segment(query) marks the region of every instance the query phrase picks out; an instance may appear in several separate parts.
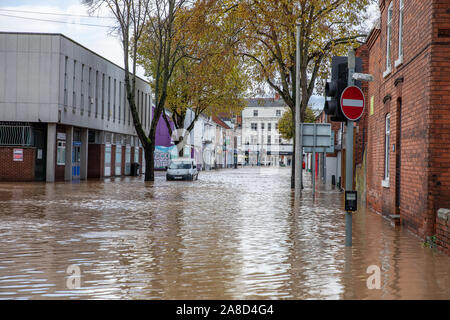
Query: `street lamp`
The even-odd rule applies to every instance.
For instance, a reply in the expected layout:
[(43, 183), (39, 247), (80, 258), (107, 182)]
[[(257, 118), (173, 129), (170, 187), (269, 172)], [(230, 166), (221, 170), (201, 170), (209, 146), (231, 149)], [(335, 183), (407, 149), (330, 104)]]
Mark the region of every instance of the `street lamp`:
[(295, 163), (291, 164), (295, 166), (295, 187), (296, 195), (299, 195), (299, 192), (302, 186), (302, 165), (303, 159), (301, 135), (302, 125), (301, 127), (300, 108), (300, 62), (300, 43), (301, 21), (297, 19), (296, 24), (296, 93), (295, 116), (295, 154), (294, 152)]

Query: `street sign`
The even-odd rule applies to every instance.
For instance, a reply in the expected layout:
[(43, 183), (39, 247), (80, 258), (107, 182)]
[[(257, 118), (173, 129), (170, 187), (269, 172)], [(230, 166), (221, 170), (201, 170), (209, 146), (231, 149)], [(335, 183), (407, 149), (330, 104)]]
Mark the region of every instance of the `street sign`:
[(330, 138), (331, 134), (331, 124), (327, 123), (301, 123), (302, 141), (302, 147), (330, 147), (331, 142)]
[(362, 115), (365, 107), (365, 102), (364, 95), (360, 88), (356, 86), (347, 86), (342, 93), (340, 103), (341, 101), (341, 110), (348, 120), (354, 121), (359, 119)]
[(334, 153), (334, 133), (332, 130), (332, 134), (330, 137), (330, 143), (329, 147), (314, 147), (316, 148), (310, 147), (303, 147), (303, 152), (306, 153), (312, 153), (313, 151), (321, 153), (323, 152), (328, 153)]

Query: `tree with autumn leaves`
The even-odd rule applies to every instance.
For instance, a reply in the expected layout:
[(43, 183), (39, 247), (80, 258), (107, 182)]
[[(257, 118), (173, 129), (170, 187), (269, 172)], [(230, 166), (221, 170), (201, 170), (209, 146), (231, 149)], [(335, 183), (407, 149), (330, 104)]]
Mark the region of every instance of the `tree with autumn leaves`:
[[(169, 111), (170, 117), (163, 111), (162, 116), (166, 123), (170, 136), (178, 138), (174, 142), (175, 146), (180, 143), (189, 135), (200, 115), (208, 116), (220, 113), (235, 114), (240, 112), (245, 105), (245, 95), (249, 86), (248, 75), (243, 67), (243, 62), (241, 58), (233, 54), (233, 48), (227, 40), (229, 36), (227, 33), (229, 29), (223, 20), (223, 8), (216, 6), (214, 2), (208, 1), (197, 1), (190, 7), (184, 8), (178, 12), (178, 18), (174, 22), (175, 29), (183, 28), (182, 40), (179, 42), (182, 46), (183, 57), (173, 69), (171, 76), (167, 84), (167, 96), (165, 102), (165, 109)], [(155, 42), (144, 33), (138, 49), (138, 60), (150, 76), (156, 73), (157, 60), (151, 50)], [(174, 125), (174, 129), (178, 131), (173, 136), (170, 119)], [(178, 148), (180, 157), (183, 152), (183, 148)], [(188, 112), (192, 112), (192, 117), (187, 117)], [(152, 86), (156, 86), (155, 79)], [(186, 124), (186, 119), (190, 120)]]
[[(273, 0), (269, 1), (255, 0), (231, 0), (226, 2), (228, 7), (233, 7), (233, 13), (229, 18), (236, 22), (235, 29), (236, 33), (235, 54), (246, 58), (249, 66), (257, 80), (266, 82), (284, 101), (291, 110), (292, 122), (295, 123), (296, 79), (296, 23), (300, 23), (300, 55), (301, 121), (304, 121), (307, 104), (317, 85), (321, 85), (328, 75), (329, 61), (333, 55), (345, 55), (349, 48), (365, 37), (366, 33), (360, 27), (365, 18), (365, 10), (371, 0)], [(291, 187), (294, 188), (295, 158), (292, 165)]]
[[(293, 122), (291, 109), (287, 108), (287, 111), (283, 113), (282, 117), (278, 120), (278, 130), (280, 133), (281, 138), (288, 140), (293, 139), (295, 136), (295, 129), (294, 122)], [(307, 106), (304, 119), (303, 122), (306, 123), (314, 123), (316, 119), (316, 115), (312, 109), (308, 106)]]
[[(300, 42), (301, 106), (301, 119), (304, 120), (307, 103), (315, 88), (326, 77), (331, 56), (344, 54), (350, 46), (366, 35), (358, 29), (363, 19), (364, 10), (371, 0), (200, 0), (195, 1), (179, 0), (82, 0), (94, 10), (102, 5), (109, 8), (117, 20), (116, 30), (123, 44), (127, 97), (136, 130), (145, 152), (147, 170), (145, 180), (154, 180), (154, 155), (156, 127), (161, 114), (167, 121), (164, 108), (171, 110), (174, 123), (181, 127), (184, 111), (190, 109), (199, 114), (239, 105), (239, 94), (245, 92), (247, 75), (251, 75), (253, 81), (265, 81), (286, 103), (295, 119), (295, 94), (296, 46), (295, 27), (297, 20), (301, 26)], [(155, 95), (155, 106), (149, 134), (143, 131), (135, 103), (135, 89), (136, 67), (138, 61), (144, 65), (152, 79), (152, 88)], [(293, 187), (295, 165), (293, 165), (291, 183)], [(245, 67), (239, 58), (245, 58)], [(130, 71), (129, 60), (133, 66)]]

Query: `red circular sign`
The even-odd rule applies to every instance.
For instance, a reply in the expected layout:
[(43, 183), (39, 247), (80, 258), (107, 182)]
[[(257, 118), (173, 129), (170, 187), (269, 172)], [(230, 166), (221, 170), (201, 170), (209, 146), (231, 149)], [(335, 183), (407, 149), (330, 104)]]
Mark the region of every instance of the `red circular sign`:
[(350, 86), (345, 88), (341, 95), (340, 101), (341, 109), (346, 118), (353, 121), (358, 120), (362, 116), (365, 106), (365, 102), (364, 95), (360, 88), (356, 86)]

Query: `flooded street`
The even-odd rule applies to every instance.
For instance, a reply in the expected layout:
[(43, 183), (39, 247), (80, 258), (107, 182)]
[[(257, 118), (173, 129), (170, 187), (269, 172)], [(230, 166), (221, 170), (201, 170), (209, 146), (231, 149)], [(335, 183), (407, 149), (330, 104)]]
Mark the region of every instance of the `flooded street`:
[[(404, 229), (396, 228), (380, 215), (360, 209), (353, 217), (353, 248), (344, 248), (345, 222), (341, 193), (336, 190), (319, 189), (314, 201), (311, 196), (310, 176), (305, 174), (306, 185), (300, 202), (296, 202), (290, 188), (290, 168), (255, 168), (201, 172), (195, 182), (166, 181), (163, 173), (158, 173), (155, 183), (144, 183), (142, 178), (122, 178), (76, 183), (0, 183), (0, 299), (297, 299), (450, 299), (450, 257), (424, 246), (421, 240)], [(366, 271), (371, 264), (381, 268), (381, 289), (368, 290), (366, 283), (369, 275)], [(77, 266), (81, 273), (80, 288), (71, 289), (67, 286), (69, 266)]]

